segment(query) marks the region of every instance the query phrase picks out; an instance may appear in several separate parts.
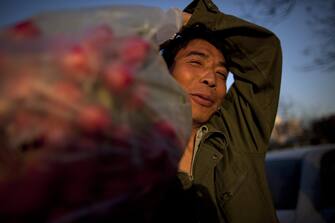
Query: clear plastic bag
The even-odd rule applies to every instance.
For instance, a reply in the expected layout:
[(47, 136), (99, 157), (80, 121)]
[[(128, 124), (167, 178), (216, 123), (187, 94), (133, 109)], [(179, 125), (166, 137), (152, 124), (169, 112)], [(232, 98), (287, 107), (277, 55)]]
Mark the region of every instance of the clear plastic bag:
[[(110, 219), (123, 213), (127, 214), (127, 205), (130, 201), (139, 200), (154, 191), (159, 194), (160, 190), (164, 190), (164, 183), (176, 174), (178, 163), (189, 136), (191, 125), (191, 115), (190, 104), (186, 95), (169, 73), (153, 42), (163, 37), (156, 33), (160, 30), (171, 30), (171, 35), (178, 29), (180, 16), (173, 11), (165, 12), (157, 8), (145, 7), (119, 7), (66, 11), (41, 14), (0, 32), (0, 172), (0, 221), (32, 222), (75, 222), (95, 218)], [(144, 203), (156, 203), (147, 201), (136, 203), (144, 210)], [(154, 201), (156, 196), (148, 196)]]
[(54, 12), (42, 13), (32, 18), (32, 19), (39, 27), (45, 35), (56, 35), (60, 33), (73, 35), (79, 32), (102, 24), (113, 27), (114, 32), (121, 36), (140, 35), (144, 38), (159, 44), (170, 38), (179, 31), (182, 25), (182, 12), (177, 9), (170, 9), (166, 11), (156, 7), (138, 6), (121, 6), (94, 8), (84, 8), (76, 10), (71, 10), (59, 12)]

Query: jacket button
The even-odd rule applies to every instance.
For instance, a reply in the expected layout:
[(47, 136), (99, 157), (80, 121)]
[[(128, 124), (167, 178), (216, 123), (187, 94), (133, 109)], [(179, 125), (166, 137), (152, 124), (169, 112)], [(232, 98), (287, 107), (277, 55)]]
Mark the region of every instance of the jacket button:
[(223, 201), (225, 201), (229, 200), (232, 196), (231, 192), (226, 192), (224, 193), (223, 193), (221, 198), (222, 198)]
[(197, 195), (200, 197), (203, 197), (203, 193), (201, 191), (197, 191)]

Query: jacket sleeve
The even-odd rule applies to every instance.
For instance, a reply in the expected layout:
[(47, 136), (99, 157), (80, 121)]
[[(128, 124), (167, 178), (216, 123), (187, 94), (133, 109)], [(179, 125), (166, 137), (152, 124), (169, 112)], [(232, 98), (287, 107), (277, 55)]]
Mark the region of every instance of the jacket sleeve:
[(242, 152), (265, 152), (268, 146), (268, 142), (272, 131), (277, 110), (281, 78), (282, 56), (280, 42), (278, 38), (271, 32), (266, 29), (233, 16), (221, 13), (213, 3), (209, 0), (195, 0), (184, 11), (192, 13), (188, 26), (201, 23), (214, 32), (214, 33), (224, 44), (227, 50), (223, 53), (228, 61), (228, 67), (230, 71), (234, 76), (234, 82), (227, 94), (222, 105), (219, 113), (213, 116), (211, 121), (220, 129), (224, 132), (230, 146)]

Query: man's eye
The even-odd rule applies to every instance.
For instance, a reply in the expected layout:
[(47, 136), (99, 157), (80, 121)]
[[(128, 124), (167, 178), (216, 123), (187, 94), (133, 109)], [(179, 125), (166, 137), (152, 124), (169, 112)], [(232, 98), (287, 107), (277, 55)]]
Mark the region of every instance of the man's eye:
[(192, 60), (188, 62), (191, 64), (196, 65), (201, 65), (202, 64), (201, 61), (196, 60)]
[(218, 72), (216, 73), (222, 77), (222, 78), (227, 79), (227, 74), (223, 72)]

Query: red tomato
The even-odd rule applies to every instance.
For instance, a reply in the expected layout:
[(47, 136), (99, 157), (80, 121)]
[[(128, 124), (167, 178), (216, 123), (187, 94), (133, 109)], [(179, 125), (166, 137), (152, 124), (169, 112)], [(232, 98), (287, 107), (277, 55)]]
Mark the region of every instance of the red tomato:
[(160, 134), (164, 137), (166, 137), (172, 139), (176, 137), (176, 133), (175, 130), (169, 122), (164, 120), (162, 120), (155, 123), (153, 128)]
[(104, 70), (104, 78), (106, 82), (106, 84), (109, 90), (115, 93), (120, 93), (125, 91), (126, 90), (133, 84), (134, 80), (133, 74), (131, 70), (129, 68), (122, 64), (115, 64), (111, 64), (106, 66)]
[(14, 38), (18, 39), (31, 38), (40, 36), (41, 32), (37, 26), (30, 20), (26, 20), (16, 24), (16, 25), (10, 28), (9, 27), (9, 32)]
[(96, 48), (94, 49), (100, 48), (107, 44), (111, 44), (113, 42), (114, 36), (112, 29), (109, 26), (105, 25), (101, 25), (89, 30), (89, 31), (87, 36), (85, 37), (84, 42), (89, 47)]
[(90, 106), (83, 107), (79, 112), (79, 124), (83, 129), (85, 131), (90, 133), (94, 133), (105, 130), (110, 126), (111, 122), (111, 121), (110, 117), (108, 113), (103, 107), (95, 105), (88, 105)]
[(53, 87), (55, 94), (57, 94), (57, 97), (72, 103), (77, 102), (84, 97), (79, 87), (72, 82), (60, 81), (56, 83), (55, 83)]
[(144, 60), (148, 53), (149, 49), (150, 46), (148, 42), (138, 37), (133, 37), (126, 40), (121, 47), (121, 58), (124, 62), (133, 66), (136, 65)]
[(90, 69), (89, 64), (89, 59), (86, 51), (82, 47), (78, 46), (74, 46), (65, 54), (62, 60), (65, 67), (70, 69), (71, 71), (84, 72), (89, 72)]

